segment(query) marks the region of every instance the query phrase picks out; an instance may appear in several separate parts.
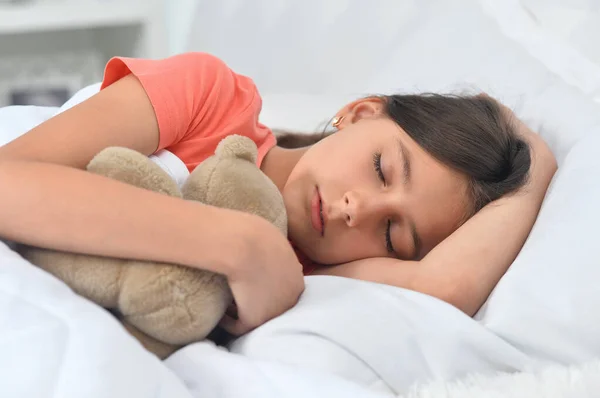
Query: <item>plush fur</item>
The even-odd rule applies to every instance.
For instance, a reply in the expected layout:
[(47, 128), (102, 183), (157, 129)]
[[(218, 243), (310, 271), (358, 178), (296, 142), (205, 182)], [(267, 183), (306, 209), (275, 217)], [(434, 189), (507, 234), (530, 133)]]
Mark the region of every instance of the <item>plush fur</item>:
[[(77, 293), (118, 314), (126, 329), (148, 349), (162, 359), (181, 346), (204, 339), (215, 328), (233, 299), (225, 277), (208, 271), (170, 264), (103, 257), (63, 252), (22, 245), (17, 248), (23, 257), (61, 279)], [(214, 156), (207, 159), (193, 171), (181, 190), (170, 176), (145, 156), (130, 149), (113, 147), (100, 152), (88, 165), (88, 171), (146, 189), (207, 204), (251, 213), (268, 219), (287, 236), (287, 219), (282, 196), (270, 179), (256, 166), (257, 148), (253, 141), (246, 137), (231, 136), (224, 139), (218, 146)], [(204, 228), (200, 219), (197, 228)]]
[(434, 382), (430, 384), (415, 386), (407, 394), (398, 396), (404, 398), (543, 398), (590, 398), (600, 396), (600, 359), (581, 364), (568, 366), (556, 364), (536, 372), (503, 373), (494, 375), (473, 375), (461, 380), (449, 382)]

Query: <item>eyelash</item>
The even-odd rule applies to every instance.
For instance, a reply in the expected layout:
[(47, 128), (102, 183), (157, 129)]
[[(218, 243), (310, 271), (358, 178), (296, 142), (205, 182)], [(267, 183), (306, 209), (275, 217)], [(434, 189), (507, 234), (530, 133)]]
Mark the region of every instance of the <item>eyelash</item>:
[(386, 182), (381, 166), (381, 158), (382, 156), (381, 152), (376, 152), (373, 157), (373, 163), (375, 170), (377, 173), (380, 180), (385, 184)]
[(390, 235), (391, 227), (391, 220), (388, 220), (387, 223), (386, 231), (385, 236), (386, 248), (389, 253), (394, 253), (395, 251), (392, 244), (391, 239), (391, 233)]
[[(379, 179), (385, 184), (386, 184), (385, 176), (384, 176), (381, 165), (381, 158), (382, 156), (381, 152), (376, 152), (373, 157), (373, 163), (374, 167)], [(391, 240), (391, 220), (387, 220), (387, 226), (385, 232), (385, 238), (386, 248), (389, 253), (394, 253), (394, 249)]]

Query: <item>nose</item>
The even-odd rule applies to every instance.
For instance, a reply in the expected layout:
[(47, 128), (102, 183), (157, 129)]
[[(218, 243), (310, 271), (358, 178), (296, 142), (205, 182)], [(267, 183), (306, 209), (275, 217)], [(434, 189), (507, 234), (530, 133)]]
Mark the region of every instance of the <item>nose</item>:
[(346, 223), (349, 227), (355, 227), (360, 225), (367, 220), (372, 219), (379, 220), (384, 217), (391, 217), (394, 205), (390, 199), (385, 195), (365, 192), (349, 191), (345, 193), (340, 201), (339, 212), (339, 216), (343, 218)]

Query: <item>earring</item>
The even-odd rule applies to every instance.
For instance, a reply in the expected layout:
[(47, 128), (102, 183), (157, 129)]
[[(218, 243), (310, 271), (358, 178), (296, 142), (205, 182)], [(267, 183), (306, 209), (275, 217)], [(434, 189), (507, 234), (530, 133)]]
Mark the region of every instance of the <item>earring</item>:
[(344, 118), (343, 116), (337, 116), (333, 119), (332, 124), (332, 126), (337, 128)]

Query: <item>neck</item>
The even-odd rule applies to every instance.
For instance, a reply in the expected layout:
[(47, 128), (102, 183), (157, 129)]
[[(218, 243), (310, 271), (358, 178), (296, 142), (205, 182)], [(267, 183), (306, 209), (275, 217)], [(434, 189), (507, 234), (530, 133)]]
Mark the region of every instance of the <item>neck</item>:
[(275, 146), (267, 153), (261, 165), (261, 169), (273, 182), (276, 185), (280, 192), (282, 192), (290, 174), (299, 160), (309, 147), (293, 149), (287, 149)]

